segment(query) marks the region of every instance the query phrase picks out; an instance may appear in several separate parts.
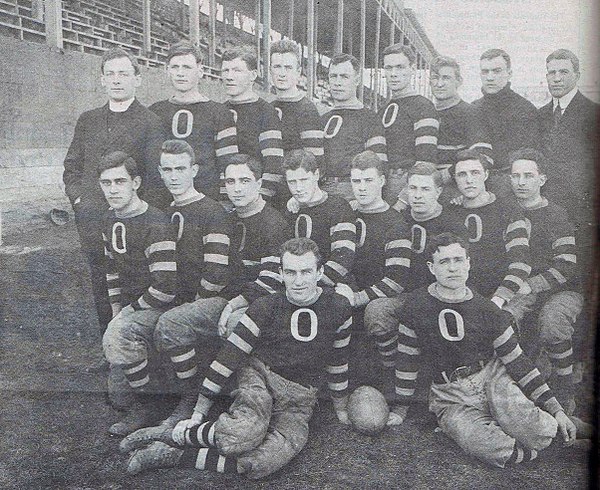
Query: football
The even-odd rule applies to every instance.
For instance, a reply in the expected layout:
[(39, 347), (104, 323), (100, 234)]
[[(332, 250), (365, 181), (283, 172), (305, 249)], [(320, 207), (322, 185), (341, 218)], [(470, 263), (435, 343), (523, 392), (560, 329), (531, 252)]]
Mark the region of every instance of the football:
[(376, 389), (370, 386), (360, 386), (350, 395), (347, 408), (349, 419), (354, 429), (361, 433), (369, 435), (375, 435), (382, 431), (385, 427), (389, 417), (389, 408), (383, 394)]

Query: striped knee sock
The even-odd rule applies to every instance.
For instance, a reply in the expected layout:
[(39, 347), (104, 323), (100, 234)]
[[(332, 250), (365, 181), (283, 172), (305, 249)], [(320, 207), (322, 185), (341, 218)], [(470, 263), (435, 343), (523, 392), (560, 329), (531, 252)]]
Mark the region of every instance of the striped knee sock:
[(380, 356), (381, 364), (385, 367), (395, 367), (395, 355), (397, 347), (398, 337), (397, 332), (393, 331), (391, 332), (376, 336), (376, 345)]
[(562, 385), (564, 383), (567, 385), (572, 384), (573, 370), (573, 356), (572, 341), (565, 341), (559, 343), (547, 345), (546, 349), (552, 365), (553, 374), (557, 377), (557, 382)]
[(198, 425), (194, 425), (187, 428), (181, 428), (177, 426), (173, 429), (172, 438), (180, 444), (191, 447), (201, 447), (212, 448), (216, 447), (214, 429), (215, 421), (208, 421)]
[(239, 473), (238, 469), (237, 458), (233, 457), (220, 455), (216, 449), (212, 448), (203, 448), (198, 451), (192, 450), (186, 450), (180, 462), (180, 466), (202, 470), (216, 471), (220, 473), (235, 474)]
[(182, 346), (169, 351), (168, 354), (173, 366), (176, 375), (179, 380), (187, 380), (195, 376), (198, 370), (198, 360), (196, 351), (193, 346)]
[(511, 466), (522, 463), (531, 461), (537, 458), (538, 454), (537, 450), (532, 450), (525, 448), (521, 446), (516, 442), (512, 454), (504, 466)]
[(148, 363), (148, 359), (144, 359), (133, 363), (125, 365), (122, 365), (122, 369), (127, 380), (130, 386), (135, 389), (139, 389), (147, 385), (150, 380), (149, 376)]

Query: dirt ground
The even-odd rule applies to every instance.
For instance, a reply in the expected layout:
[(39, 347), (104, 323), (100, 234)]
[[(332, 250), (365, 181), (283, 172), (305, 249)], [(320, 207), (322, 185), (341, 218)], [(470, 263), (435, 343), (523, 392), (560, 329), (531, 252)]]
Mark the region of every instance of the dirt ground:
[[(363, 436), (337, 424), (329, 402), (320, 402), (311, 423), (311, 436), (305, 449), (286, 468), (265, 481), (255, 484), (241, 477), (189, 470), (173, 469), (155, 471), (132, 477), (125, 473), (127, 457), (118, 452), (118, 439), (110, 437), (106, 430), (119, 416), (105, 401), (104, 375), (86, 373), (84, 367), (100, 351), (100, 339), (89, 290), (89, 281), (72, 222), (63, 227), (49, 225), (11, 234), (0, 249), (0, 448), (0, 489), (168, 489), (191, 488), (231, 489), (354, 489), (407, 488), (428, 489), (521, 488), (544, 489), (585, 488), (591, 484), (587, 452), (552, 446), (532, 463), (513, 469), (493, 469), (467, 456), (435, 428), (435, 423), (428, 414), (417, 414), (400, 427), (386, 430), (380, 437)], [(589, 421), (592, 414), (592, 376), (586, 371), (578, 397), (578, 414)]]

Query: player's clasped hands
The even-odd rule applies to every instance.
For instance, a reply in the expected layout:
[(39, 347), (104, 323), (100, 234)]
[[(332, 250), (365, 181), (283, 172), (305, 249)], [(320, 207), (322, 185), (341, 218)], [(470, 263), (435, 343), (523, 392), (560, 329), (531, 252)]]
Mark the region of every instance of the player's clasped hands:
[(185, 434), (191, 427), (201, 425), (204, 419), (204, 415), (198, 412), (194, 412), (191, 418), (178, 422), (172, 432), (172, 436), (173, 442), (179, 446), (185, 446)]
[(220, 337), (225, 337), (227, 333), (227, 323), (230, 317), (233, 312), (233, 308), (231, 304), (227, 304), (223, 310), (220, 316), (218, 323), (218, 333)]

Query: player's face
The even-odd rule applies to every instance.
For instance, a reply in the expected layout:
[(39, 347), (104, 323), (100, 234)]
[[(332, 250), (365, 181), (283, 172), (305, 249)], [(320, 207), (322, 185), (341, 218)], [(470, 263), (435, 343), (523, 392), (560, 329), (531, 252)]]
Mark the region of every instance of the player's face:
[(438, 205), (438, 199), (441, 193), (441, 188), (436, 186), (434, 180), (433, 176), (427, 175), (412, 175), (408, 181), (408, 196), (409, 204), (414, 211), (418, 213), (426, 214), (434, 211)]
[(297, 87), (300, 76), (300, 69), (296, 56), (292, 53), (273, 53), (271, 56), (270, 72), (273, 84), (277, 90), (284, 91), (289, 91)]
[(495, 94), (505, 87), (510, 80), (512, 72), (507, 66), (506, 62), (502, 56), (490, 59), (484, 59), (480, 60), (480, 73), (483, 92), (487, 94)]
[(263, 179), (257, 179), (247, 165), (243, 164), (241, 165), (229, 165), (225, 171), (225, 186), (229, 198), (235, 207), (243, 207), (253, 202), (258, 198), (261, 185)]
[(404, 90), (410, 86), (412, 75), (412, 69), (409, 61), (405, 54), (401, 53), (394, 53), (384, 56), (383, 60), (385, 77), (388, 86), (392, 92), (396, 92)]
[(351, 99), (356, 96), (356, 92), (359, 82), (359, 75), (354, 69), (350, 61), (347, 61), (339, 64), (330, 66), (328, 75), (330, 88), (331, 97), (338, 102), (343, 102)]
[(470, 268), (470, 261), (464, 248), (458, 242), (447, 246), (440, 246), (432, 256), (432, 262), (428, 262), (428, 266), (431, 272), (435, 277), (438, 284), (443, 287), (454, 290), (465, 287)]
[(227, 96), (232, 97), (237, 97), (246, 93), (252, 90), (253, 84), (257, 76), (257, 71), (249, 69), (245, 61), (240, 58), (227, 61), (223, 61), (221, 74)]
[(361, 206), (366, 207), (375, 203), (381, 199), (382, 195), (382, 189), (385, 182), (385, 177), (379, 174), (376, 168), (369, 168), (364, 170), (358, 169), (351, 169), (351, 182), (353, 193), (356, 199)]
[(485, 182), (488, 176), (481, 163), (477, 160), (467, 160), (465, 161), (457, 162), (455, 169), (455, 178), (458, 188), (462, 195), (469, 199), (473, 199), (477, 197), (481, 194), (486, 191), (486, 187)]
[(537, 165), (535, 161), (527, 160), (517, 160), (512, 164), (511, 173), (511, 183), (513, 191), (517, 199), (531, 201), (539, 199), (542, 187), (546, 180), (546, 176), (539, 173)]
[(431, 73), (430, 80), (430, 84), (434, 97), (438, 100), (446, 100), (458, 97), (458, 89), (462, 83), (457, 77), (454, 68), (448, 66), (444, 66), (439, 69), (437, 73)]
[(282, 257), (281, 275), (282, 275), (288, 298), (297, 303), (301, 304), (314, 297), (317, 292), (317, 283), (321, 279), (323, 272), (322, 267), (317, 267), (317, 260), (313, 252), (308, 252), (300, 256), (285, 252)]
[(300, 203), (307, 203), (311, 202), (315, 194), (318, 189), (319, 171), (310, 172), (302, 168), (299, 168), (295, 170), (286, 170), (285, 174), (287, 183), (290, 191), (294, 198)]
[(165, 185), (172, 195), (182, 195), (189, 191), (194, 186), (194, 178), (198, 171), (198, 165), (192, 163), (189, 154), (172, 154), (162, 153), (160, 158), (159, 173)]
[(201, 64), (197, 63), (194, 54), (184, 54), (186, 55), (174, 56), (169, 62), (167, 68), (167, 72), (171, 83), (174, 89), (178, 92), (186, 93), (197, 89), (198, 83), (203, 74), (203, 70)]
[(133, 202), (141, 183), (141, 179), (138, 175), (134, 178), (131, 177), (124, 166), (107, 169), (102, 172), (99, 179), (102, 190), (108, 203), (113, 209), (118, 211), (127, 209), (129, 205)]
[(101, 79), (101, 84), (106, 89), (109, 99), (115, 102), (127, 101), (135, 97), (136, 89), (141, 85), (141, 76), (136, 74), (131, 61), (126, 57), (108, 60), (104, 65), (103, 72)]
[(553, 59), (546, 65), (547, 69), (546, 77), (549, 91), (553, 97), (559, 98), (565, 95), (575, 88), (581, 74), (575, 72), (571, 60), (563, 60)]

